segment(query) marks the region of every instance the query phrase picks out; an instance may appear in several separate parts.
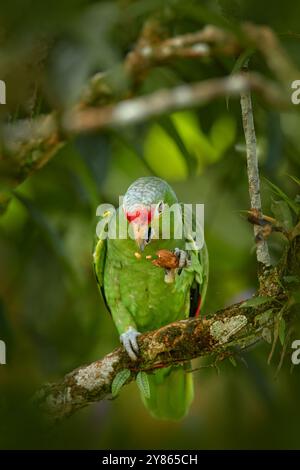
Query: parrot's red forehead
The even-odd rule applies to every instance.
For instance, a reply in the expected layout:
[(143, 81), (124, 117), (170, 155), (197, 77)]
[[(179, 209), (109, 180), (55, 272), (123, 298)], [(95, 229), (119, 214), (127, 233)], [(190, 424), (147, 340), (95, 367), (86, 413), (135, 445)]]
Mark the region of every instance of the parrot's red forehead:
[(153, 211), (151, 208), (150, 210), (146, 208), (142, 208), (132, 211), (125, 211), (125, 214), (128, 221), (130, 223), (134, 221), (141, 223), (150, 223), (152, 219), (153, 215)]

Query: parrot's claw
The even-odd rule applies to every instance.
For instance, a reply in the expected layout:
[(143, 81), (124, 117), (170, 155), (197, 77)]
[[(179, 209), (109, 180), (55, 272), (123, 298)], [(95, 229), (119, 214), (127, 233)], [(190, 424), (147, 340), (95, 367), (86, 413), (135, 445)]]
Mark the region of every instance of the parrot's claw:
[(190, 265), (190, 261), (188, 257), (188, 253), (185, 251), (178, 248), (175, 248), (174, 252), (178, 259), (178, 268), (181, 269)]
[(140, 333), (130, 326), (127, 331), (121, 335), (120, 336), (120, 341), (123, 345), (127, 353), (132, 360), (135, 361), (137, 360), (137, 355), (139, 352), (139, 347), (137, 343), (137, 337), (142, 333)]

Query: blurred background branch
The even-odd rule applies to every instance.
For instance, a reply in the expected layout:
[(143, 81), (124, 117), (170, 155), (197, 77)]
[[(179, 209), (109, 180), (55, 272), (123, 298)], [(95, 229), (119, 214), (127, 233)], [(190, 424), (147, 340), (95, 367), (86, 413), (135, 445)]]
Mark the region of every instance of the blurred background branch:
[(123, 101), (114, 106), (99, 108), (90, 108), (80, 111), (71, 112), (65, 115), (63, 121), (63, 128), (66, 132), (75, 133), (88, 132), (98, 130), (107, 127), (127, 126), (131, 124), (136, 124), (150, 118), (159, 116), (165, 113), (169, 113), (177, 110), (202, 106), (219, 97), (232, 97), (237, 96), (244, 90), (252, 89), (259, 93), (266, 102), (275, 108), (284, 109), (288, 109), (291, 107), (290, 100), (283, 96), (279, 88), (273, 83), (264, 79), (258, 75), (253, 74), (248, 76), (239, 74), (235, 74), (228, 77), (216, 79), (217, 78), (189, 85), (184, 85), (168, 90), (161, 90), (146, 96)]
[[(228, 55), (236, 57), (249, 50), (249, 44), (260, 51), (268, 61), (269, 66), (284, 87), (257, 74), (252, 74), (247, 76), (235, 74), (221, 79), (211, 79), (203, 82), (186, 85), (169, 90), (161, 90), (144, 97), (127, 99), (113, 105), (104, 105), (113, 98), (113, 90), (110, 85), (110, 72), (98, 73), (91, 78), (81, 94), (78, 102), (72, 109), (57, 113), (57, 110), (48, 115), (23, 120), (3, 125), (1, 132), (0, 170), (8, 175), (6, 187), (0, 194), (0, 210), (4, 211), (10, 198), (9, 191), (17, 186), (36, 170), (44, 166), (57, 152), (73, 134), (89, 132), (109, 127), (127, 126), (171, 111), (204, 105), (219, 97), (238, 96), (242, 91), (252, 90), (259, 94), (268, 105), (275, 109), (287, 110), (291, 108), (290, 93), (286, 80), (297, 76), (297, 71), (281, 47), (274, 33), (267, 27), (260, 27), (247, 23), (242, 25), (237, 37), (232, 33), (212, 25), (206, 26), (203, 30), (162, 40), (158, 35), (160, 24), (151, 20), (146, 22), (136, 46), (126, 57), (123, 66), (124, 81), (127, 75), (132, 82), (138, 82), (145, 79), (145, 72), (158, 64), (176, 58), (202, 58), (208, 56)], [(101, 107), (96, 103), (102, 99)], [(88, 108), (89, 103), (94, 105)], [(272, 54), (267, 53), (272, 49)]]

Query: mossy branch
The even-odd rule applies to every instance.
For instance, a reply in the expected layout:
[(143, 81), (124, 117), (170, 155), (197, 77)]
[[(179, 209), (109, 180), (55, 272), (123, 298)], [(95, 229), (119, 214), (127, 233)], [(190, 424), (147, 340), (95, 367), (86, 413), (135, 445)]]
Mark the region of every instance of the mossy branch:
[[(129, 369), (131, 373), (126, 383), (134, 380), (138, 371), (146, 371), (150, 373), (157, 368), (183, 363), (194, 358), (215, 356), (217, 361), (222, 360), (257, 343), (263, 339), (268, 331), (270, 336), (277, 321), (279, 313), (284, 309), (285, 321), (289, 322), (293, 314), (293, 309), (289, 300), (289, 292), (284, 286), (283, 276), (299, 274), (300, 238), (298, 234), (291, 242), (288, 250), (277, 267), (268, 268), (265, 272), (263, 280), (255, 297), (248, 304), (238, 303), (218, 311), (206, 319), (194, 318), (178, 321), (142, 335), (138, 339), (140, 350), (138, 361), (132, 363), (123, 347), (119, 347), (102, 359), (80, 367), (66, 375), (62, 381), (44, 385), (36, 396), (36, 402), (46, 415), (52, 420), (56, 421), (71, 415), (78, 410), (103, 399), (111, 398), (111, 388), (113, 380), (122, 369)], [(273, 311), (271, 315), (264, 315), (269, 310)]]

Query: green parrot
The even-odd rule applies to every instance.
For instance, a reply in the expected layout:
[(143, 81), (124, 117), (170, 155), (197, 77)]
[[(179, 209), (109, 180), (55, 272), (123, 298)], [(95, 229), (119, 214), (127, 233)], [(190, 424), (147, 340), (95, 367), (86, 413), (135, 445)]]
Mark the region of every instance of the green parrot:
[[(137, 338), (141, 333), (156, 329), (174, 321), (198, 315), (205, 297), (208, 279), (208, 256), (205, 243), (200, 250), (195, 240), (193, 230), (184, 228), (180, 239), (175, 230), (175, 217), (170, 208), (175, 204), (180, 207), (179, 215), (184, 223), (184, 212), (179, 204), (175, 193), (168, 183), (157, 177), (141, 177), (128, 188), (121, 205), (107, 224), (110, 229), (113, 223), (118, 235), (121, 223), (132, 236), (113, 236), (99, 237), (95, 245), (93, 256), (95, 274), (101, 292), (120, 336), (120, 340), (132, 361), (136, 360), (139, 353)], [(142, 393), (142, 401), (153, 416), (160, 419), (179, 420), (186, 415), (193, 399), (193, 378), (191, 373), (186, 373), (184, 366), (180, 365), (155, 370), (147, 375), (150, 389), (150, 397), (146, 398)], [(150, 261), (157, 259), (158, 250), (166, 250), (175, 254), (178, 259), (178, 267), (169, 270)], [(162, 237), (163, 217), (169, 214), (170, 226), (169, 237)], [(192, 249), (186, 250), (187, 240), (192, 244)]]

